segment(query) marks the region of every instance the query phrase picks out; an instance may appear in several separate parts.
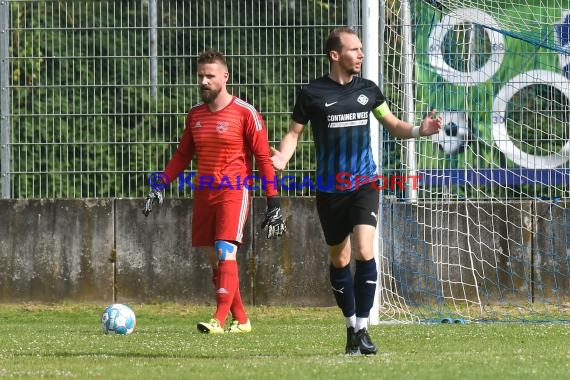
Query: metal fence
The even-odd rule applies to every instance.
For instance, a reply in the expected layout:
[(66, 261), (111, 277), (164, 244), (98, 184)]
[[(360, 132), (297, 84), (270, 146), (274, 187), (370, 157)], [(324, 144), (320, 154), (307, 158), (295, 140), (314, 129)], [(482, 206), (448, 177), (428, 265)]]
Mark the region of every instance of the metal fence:
[[(287, 129), (296, 91), (300, 85), (329, 70), (322, 51), (323, 40), (333, 27), (347, 24), (347, 9), (356, 7), (355, 1), (277, 0), (213, 0), (79, 1), (75, 0), (37, 1), (15, 0), (0, 3), (0, 94), (2, 146), (2, 194), (4, 198), (141, 197), (147, 192), (146, 179), (149, 173), (163, 169), (174, 151), (183, 130), (185, 113), (199, 100), (196, 84), (196, 58), (205, 48), (212, 47), (225, 52), (230, 65), (230, 91), (254, 105), (264, 115), (271, 143), (278, 141)], [(305, 134), (289, 169), (297, 175), (314, 170), (310, 134)], [(189, 196), (190, 191), (172, 186), (170, 196)], [(295, 195), (311, 195), (307, 192)]]
[[(265, 117), (270, 141), (274, 146), (286, 132), (298, 87), (328, 71), (328, 63), (323, 53), (323, 41), (334, 27), (349, 25), (361, 30), (361, 0), (194, 0), (94, 1), (72, 0), (46, 1), (12, 0), (0, 2), (0, 79), (1, 189), (3, 198), (142, 197), (148, 189), (146, 181), (149, 174), (163, 169), (178, 145), (188, 108), (200, 101), (196, 83), (196, 57), (207, 47), (224, 51), (230, 66), (230, 91), (255, 106)], [(414, 124), (433, 105), (446, 114), (446, 130), (435, 137), (400, 142), (381, 131), (378, 151), (383, 173), (400, 175), (417, 172), (424, 176), (417, 195), (396, 187), (383, 192), (400, 198), (437, 199), (515, 199), (568, 197), (569, 163), (567, 149), (570, 100), (567, 40), (570, 31), (570, 8), (560, 0), (550, 0), (545, 8), (541, 0), (526, 1), (532, 12), (503, 14), (484, 1), (456, 2), (470, 4), (462, 22), (437, 9), (431, 1), (392, 1), (374, 3), (380, 6), (379, 60), (378, 81), (395, 115)], [(315, 170), (311, 133), (304, 133), (286, 174), (300, 179)], [(523, 33), (482, 24), (495, 16), (499, 25), (522, 24), (539, 28)], [(280, 187), (285, 196), (305, 196), (315, 194), (309, 185), (291, 189)], [(192, 196), (190, 189), (174, 184), (168, 196)], [(519, 3), (506, 0), (504, 6), (515, 10)], [(483, 21), (467, 22), (475, 15), (483, 15)]]

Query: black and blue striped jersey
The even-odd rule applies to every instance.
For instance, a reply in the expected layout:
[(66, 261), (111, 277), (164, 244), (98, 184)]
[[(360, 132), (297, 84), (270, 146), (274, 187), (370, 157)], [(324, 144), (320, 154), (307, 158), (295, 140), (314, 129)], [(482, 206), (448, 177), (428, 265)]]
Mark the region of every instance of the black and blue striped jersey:
[[(306, 125), (310, 120), (316, 152), (318, 190), (333, 193), (352, 191), (357, 187), (355, 179), (359, 176), (371, 178), (377, 175), (371, 147), (370, 124), (369, 120), (371, 111), (387, 100), (375, 83), (367, 79), (355, 76), (349, 84), (342, 85), (330, 79), (328, 75), (310, 82), (307, 86), (302, 87), (298, 94), (292, 117), (295, 122)], [(341, 184), (336, 183), (340, 177), (344, 178)]]

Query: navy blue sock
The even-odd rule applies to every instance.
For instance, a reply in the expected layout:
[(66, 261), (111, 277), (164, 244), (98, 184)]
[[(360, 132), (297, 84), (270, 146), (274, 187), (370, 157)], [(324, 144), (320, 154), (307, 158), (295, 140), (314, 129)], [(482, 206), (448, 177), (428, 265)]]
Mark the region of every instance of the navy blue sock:
[(366, 261), (360, 261), (356, 260), (356, 265), (354, 281), (356, 315), (356, 317), (364, 318), (368, 318), (374, 301), (377, 279), (377, 271), (375, 259), (373, 259)]
[(342, 311), (344, 316), (347, 317), (353, 316), (355, 313), (354, 286), (350, 265), (350, 264), (342, 268), (336, 268), (330, 263), (330, 281), (337, 304)]

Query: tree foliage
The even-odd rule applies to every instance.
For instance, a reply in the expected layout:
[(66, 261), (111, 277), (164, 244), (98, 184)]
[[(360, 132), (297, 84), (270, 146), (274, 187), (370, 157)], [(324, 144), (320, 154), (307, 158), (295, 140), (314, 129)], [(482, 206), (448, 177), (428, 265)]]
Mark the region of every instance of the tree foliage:
[[(330, 28), (331, 19), (337, 24), (344, 21), (332, 2), (306, 0), (286, 1), (273, 0), (267, 1), (159, 1), (157, 11), (157, 83), (151, 83), (151, 62), (149, 12), (149, 1), (60, 1), (10, 2), (11, 48), (10, 52), (12, 93), (11, 114), (12, 196), (16, 198), (133, 197), (145, 195), (147, 175), (164, 167), (176, 147), (188, 108), (199, 101), (196, 85), (196, 56), (206, 48), (213, 47), (225, 52), (230, 65), (231, 91), (254, 105), (265, 117), (271, 141), (278, 141), (286, 130), (296, 88), (326, 70), (321, 50), (322, 40)], [(293, 160), (292, 170), (312, 166), (306, 147), (300, 147), (299, 159)]]

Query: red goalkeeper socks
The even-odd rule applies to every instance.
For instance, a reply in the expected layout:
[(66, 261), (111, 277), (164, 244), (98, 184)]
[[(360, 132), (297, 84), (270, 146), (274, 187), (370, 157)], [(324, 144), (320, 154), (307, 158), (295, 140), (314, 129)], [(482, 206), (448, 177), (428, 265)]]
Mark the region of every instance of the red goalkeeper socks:
[(232, 314), (233, 320), (237, 320), (241, 325), (247, 323), (248, 318), (244, 308), (239, 288), (239, 283), (233, 299), (233, 301), (230, 309)]
[(226, 261), (220, 261), (218, 267), (218, 286), (216, 290), (216, 296), (217, 308), (213, 318), (217, 319), (222, 327), (224, 326), (226, 318), (234, 301), (234, 297), (238, 288), (238, 270), (237, 261), (233, 260)]

